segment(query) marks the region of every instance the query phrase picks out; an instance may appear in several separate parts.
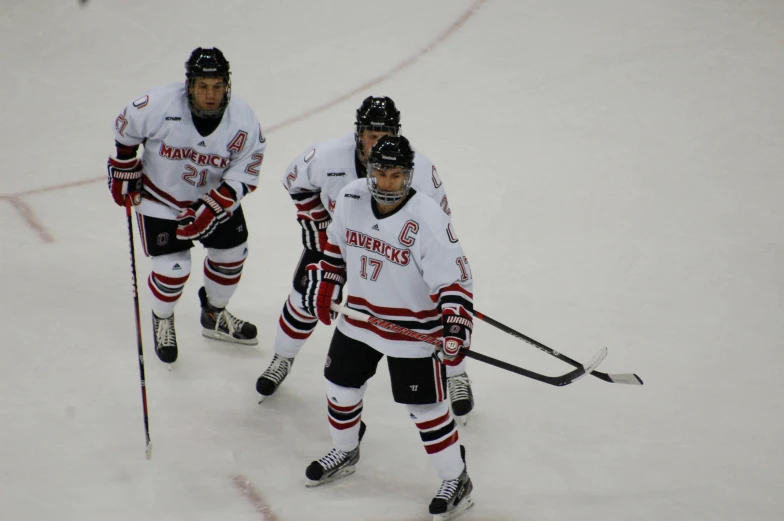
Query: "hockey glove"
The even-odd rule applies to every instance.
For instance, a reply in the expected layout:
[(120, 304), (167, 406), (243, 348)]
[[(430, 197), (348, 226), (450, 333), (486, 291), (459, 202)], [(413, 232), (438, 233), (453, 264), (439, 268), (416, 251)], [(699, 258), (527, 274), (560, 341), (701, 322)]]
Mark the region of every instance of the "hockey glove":
[(179, 223), (176, 234), (179, 240), (200, 240), (209, 236), (221, 224), (227, 221), (232, 215), (227, 209), (237, 202), (229, 195), (228, 190), (224, 191), (222, 187), (217, 190), (212, 190), (207, 194), (202, 195), (199, 199), (184, 210), (177, 217)]
[(324, 262), (312, 264), (307, 267), (308, 282), (302, 298), (302, 304), (305, 311), (309, 314), (316, 317), (327, 326), (331, 324), (332, 319), (337, 318), (337, 313), (330, 310), (330, 306), (333, 301), (340, 301), (342, 288), (345, 282), (344, 271)]
[(326, 231), (331, 219), (317, 220), (313, 220), (298, 218), (298, 222), (302, 228), (302, 243), (305, 248), (312, 251), (323, 252), (325, 246), (327, 241), (327, 235)]
[(450, 313), (446, 311), (442, 314), (443, 336), (443, 342), (441, 346), (436, 348), (434, 355), (439, 361), (448, 366), (455, 366), (461, 363), (465, 357), (463, 350), (468, 350), (471, 342), (472, 319)]
[(125, 206), (127, 201), (132, 205), (139, 205), (141, 201), (143, 166), (141, 160), (136, 158), (128, 159), (118, 159), (115, 157), (109, 157), (107, 164), (109, 189), (116, 204), (120, 206)]

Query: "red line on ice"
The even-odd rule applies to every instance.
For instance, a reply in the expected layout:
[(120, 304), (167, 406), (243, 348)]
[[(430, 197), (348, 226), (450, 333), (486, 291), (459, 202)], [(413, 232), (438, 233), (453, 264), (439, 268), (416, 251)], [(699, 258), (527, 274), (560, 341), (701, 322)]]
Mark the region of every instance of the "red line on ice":
[(278, 517), (274, 513), (269, 505), (261, 494), (250, 481), (247, 477), (241, 474), (235, 474), (230, 477), (233, 484), (249, 501), (253, 506), (256, 512), (260, 514), (262, 521), (278, 521)]
[(0, 199), (8, 201), (13, 206), (17, 209), (21, 216), (28, 225), (37, 232), (42, 242), (47, 243), (55, 242), (53, 237), (46, 228), (37, 218), (31, 207), (19, 197), (14, 195), (10, 196), (4, 196)]

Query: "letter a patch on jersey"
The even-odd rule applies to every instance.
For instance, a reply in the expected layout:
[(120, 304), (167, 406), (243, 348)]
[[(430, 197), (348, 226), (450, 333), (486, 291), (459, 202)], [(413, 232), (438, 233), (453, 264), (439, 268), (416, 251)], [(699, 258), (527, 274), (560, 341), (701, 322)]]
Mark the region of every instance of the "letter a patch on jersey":
[(244, 147), (247, 139), (248, 133), (240, 129), (227, 147), (227, 151), (239, 154)]

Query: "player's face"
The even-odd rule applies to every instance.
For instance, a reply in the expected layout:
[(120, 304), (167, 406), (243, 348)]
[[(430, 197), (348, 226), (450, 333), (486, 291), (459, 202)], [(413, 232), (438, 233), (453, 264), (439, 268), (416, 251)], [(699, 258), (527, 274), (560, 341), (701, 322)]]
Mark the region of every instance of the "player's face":
[(395, 167), (397, 168), (377, 169), (373, 169), (372, 174), (375, 179), (379, 190), (390, 192), (398, 192), (403, 189), (406, 179), (406, 172), (403, 168)]
[(372, 148), (381, 137), (387, 135), (391, 135), (391, 132), (366, 129), (361, 132), (360, 137), (362, 144), (362, 149), (363, 157), (365, 158), (369, 157), (370, 152)]
[(190, 90), (193, 98), (193, 103), (197, 110), (210, 111), (217, 110), (220, 106), (225, 95), (226, 89), (226, 84), (222, 78), (196, 78)]

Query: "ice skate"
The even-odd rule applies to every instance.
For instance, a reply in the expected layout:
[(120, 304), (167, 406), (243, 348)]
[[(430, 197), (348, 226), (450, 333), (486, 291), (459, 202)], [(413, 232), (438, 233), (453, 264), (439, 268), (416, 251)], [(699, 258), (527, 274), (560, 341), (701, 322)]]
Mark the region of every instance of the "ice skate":
[(160, 318), (152, 311), (153, 332), (154, 344), (156, 354), (161, 361), (165, 363), (170, 364), (176, 361), (178, 357), (178, 349), (174, 325), (174, 315), (167, 318)]
[(472, 410), (474, 406), (474, 400), (471, 388), (471, 382), (466, 372), (447, 378), (447, 383), (451, 404), (453, 414), (460, 423), (465, 426), (468, 420), (468, 415)]
[[(325, 456), (318, 460), (311, 463), (306, 470), (306, 487), (315, 487), (350, 475), (354, 473), (356, 464), (359, 460), (360, 454), (358, 444), (357, 448), (349, 452), (345, 452), (334, 448)], [(364, 422), (360, 422), (359, 440), (360, 444), (366, 430), (366, 426)]]
[(256, 387), (257, 392), (262, 396), (259, 403), (263, 402), (266, 398), (274, 394), (279, 386), (288, 375), (292, 368), (294, 362), (294, 358), (286, 358), (275, 354), (269, 366), (257, 380)]
[[(472, 482), (467, 473), (467, 466), (458, 478), (453, 480), (444, 480), (438, 492), (431, 502), (429, 507), (429, 511), (433, 516), (433, 521), (446, 521), (454, 519), (473, 506), (473, 501), (470, 496), (473, 488)], [(461, 445), (460, 448), (462, 458), (465, 464), (465, 447)]]
[(217, 308), (211, 305), (208, 301), (205, 288), (201, 287), (199, 291), (199, 297), (201, 304), (201, 323), (203, 327), (202, 335), (206, 337), (224, 341), (249, 345), (258, 345), (257, 330), (256, 326), (248, 322), (238, 319), (231, 314), (224, 308)]

